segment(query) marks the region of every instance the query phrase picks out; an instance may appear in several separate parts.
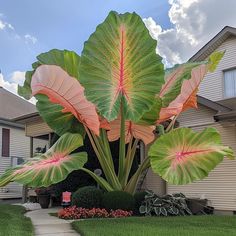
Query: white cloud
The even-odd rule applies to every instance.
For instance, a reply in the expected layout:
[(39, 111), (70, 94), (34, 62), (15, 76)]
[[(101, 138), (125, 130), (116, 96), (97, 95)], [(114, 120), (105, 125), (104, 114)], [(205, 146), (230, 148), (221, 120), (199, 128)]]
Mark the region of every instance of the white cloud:
[(25, 72), (19, 71), (14, 71), (11, 75), (11, 81), (18, 84), (22, 85), (25, 79)]
[(1, 20), (0, 21), (0, 30), (3, 30), (8, 28), (9, 29), (14, 30), (14, 27), (9, 23), (5, 22)]
[[(24, 81), (25, 77), (25, 72), (16, 71), (12, 73), (10, 78), (9, 81), (5, 80), (3, 75), (0, 72), (0, 87), (2, 87), (11, 92), (19, 96), (17, 93), (18, 84), (22, 85)], [(28, 101), (34, 104), (36, 104), (36, 99), (33, 97)], [(10, 81), (12, 82), (9, 82)]]
[(37, 38), (29, 34), (28, 34), (24, 35), (24, 36), (26, 43), (29, 43), (36, 44), (38, 40), (37, 39)]
[(151, 17), (143, 19), (145, 24), (149, 30), (152, 37), (158, 41), (157, 52), (162, 56), (166, 66), (171, 66), (177, 63), (181, 63), (187, 60), (195, 53), (226, 25), (236, 27), (236, 16), (235, 12), (236, 6), (236, 1), (234, 0), (221, 1), (215, 0), (169, 0), (169, 4), (171, 5), (168, 15), (173, 27), (169, 29), (163, 30)]

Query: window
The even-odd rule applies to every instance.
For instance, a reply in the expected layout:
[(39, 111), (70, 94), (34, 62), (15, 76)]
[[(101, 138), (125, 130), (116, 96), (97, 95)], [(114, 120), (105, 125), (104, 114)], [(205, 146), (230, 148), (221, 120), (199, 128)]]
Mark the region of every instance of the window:
[(9, 157), (10, 155), (10, 129), (2, 128), (2, 156), (5, 157)]
[(232, 70), (225, 71), (224, 74), (224, 96), (227, 98), (232, 97), (236, 97), (236, 69), (232, 69)]

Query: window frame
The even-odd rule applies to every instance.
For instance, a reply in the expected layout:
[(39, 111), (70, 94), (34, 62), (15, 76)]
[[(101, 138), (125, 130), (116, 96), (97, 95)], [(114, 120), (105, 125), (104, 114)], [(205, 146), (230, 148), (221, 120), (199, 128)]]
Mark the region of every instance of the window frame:
[(2, 148), (2, 153), (1, 151), (2, 157), (10, 157), (10, 129), (6, 128), (2, 128), (2, 144), (1, 142)]
[[(236, 72), (236, 66), (235, 66), (233, 67), (232, 67), (225, 69), (221, 72), (223, 72), (223, 98), (226, 99), (235, 98), (236, 96), (236, 89), (235, 92), (234, 96), (226, 96), (226, 92), (225, 79), (225, 73), (231, 71), (235, 70)], [(236, 77), (235, 79), (235, 84), (236, 82)]]

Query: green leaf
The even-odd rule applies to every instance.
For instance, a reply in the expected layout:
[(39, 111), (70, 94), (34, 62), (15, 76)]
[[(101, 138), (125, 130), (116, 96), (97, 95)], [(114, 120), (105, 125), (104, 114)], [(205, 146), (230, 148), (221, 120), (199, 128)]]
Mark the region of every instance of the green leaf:
[[(71, 51), (54, 49), (52, 50), (41, 54), (36, 58), (39, 60), (32, 65), (35, 70), (33, 75), (31, 75), (27, 83), (31, 85), (30, 92), (36, 94), (37, 101), (37, 108), (44, 121), (59, 135), (69, 132), (73, 133), (78, 132), (82, 135), (84, 135), (84, 129), (82, 123), (87, 126), (97, 134), (99, 131), (99, 122), (97, 113), (94, 105), (87, 101), (83, 93), (84, 88), (79, 84), (78, 79), (79, 76), (78, 69), (80, 58), (77, 54)], [(49, 100), (40, 94), (44, 94), (50, 98)], [(52, 79), (57, 80), (57, 84), (53, 82)], [(38, 80), (36, 81), (32, 81), (32, 77)], [(60, 70), (59, 66), (63, 69)], [(76, 92), (78, 96), (75, 96)]]
[(38, 61), (34, 62), (32, 65), (33, 71), (27, 71), (25, 77), (24, 85), (22, 86), (18, 85), (18, 94), (28, 100), (32, 97), (31, 82), (32, 76), (35, 71), (39, 66), (44, 64), (51, 65), (57, 65), (64, 69), (70, 75), (78, 79), (79, 75), (78, 69), (80, 60), (79, 56), (74, 52), (73, 51), (63, 50), (53, 49), (49, 51), (41, 54), (37, 56)]
[(80, 134), (74, 134), (66, 133), (44, 154), (42, 154), (39, 158), (33, 159), (22, 165), (22, 166), (7, 170), (5, 174), (0, 177), (0, 186), (3, 186), (7, 184), (12, 181), (14, 181), (34, 187), (46, 187), (56, 183), (60, 182), (66, 178), (68, 174), (75, 170), (81, 169), (87, 161), (87, 155), (85, 152), (69, 154), (77, 148), (83, 145), (83, 140)]
[(149, 111), (146, 112), (138, 122), (138, 124), (149, 125), (156, 125), (156, 123), (159, 118), (160, 111), (162, 107), (162, 101), (158, 96), (155, 100), (155, 102)]
[(209, 65), (208, 68), (210, 72), (214, 72), (219, 63), (223, 57), (225, 53), (225, 51), (221, 52), (215, 52), (210, 55), (208, 62)]
[(220, 136), (216, 129), (212, 128), (207, 128), (201, 132), (195, 132), (188, 128), (179, 128), (163, 135), (158, 139), (155, 142), (151, 147), (148, 154), (150, 158), (151, 166), (154, 172), (160, 175), (165, 180), (171, 184), (185, 184), (190, 183), (196, 180), (200, 180), (207, 176), (209, 172), (215, 168), (223, 159), (224, 157), (233, 158), (234, 156), (232, 149), (222, 145)]
[(67, 132), (74, 133), (78, 133), (82, 135), (83, 136), (85, 135), (85, 131), (83, 125), (70, 113), (62, 113), (63, 107), (57, 104), (53, 103), (50, 102), (47, 96), (39, 94), (35, 96), (38, 101), (36, 105), (40, 115), (42, 118), (48, 125), (52, 130), (60, 136)]
[(112, 11), (108, 16), (103, 23), (98, 26), (96, 30), (85, 43), (81, 58), (80, 69), (80, 82), (85, 88), (85, 94), (88, 100), (96, 104), (99, 111), (107, 120), (111, 121), (118, 117), (120, 111), (121, 99), (123, 96), (124, 100), (125, 117), (127, 120), (138, 121), (146, 111), (150, 110), (155, 101), (155, 95), (159, 92), (164, 81), (164, 74), (163, 65), (161, 61), (161, 57), (156, 54), (156, 41), (152, 39), (141, 18), (135, 13), (118, 14)]
[(76, 53), (72, 51), (64, 50), (53, 49), (45, 53), (43, 53), (37, 56), (38, 61), (42, 64), (47, 65), (55, 65), (59, 66), (63, 69), (71, 76), (78, 79), (79, 77), (79, 72), (78, 70), (80, 61), (80, 57)]
[(32, 77), (33, 71), (27, 71), (25, 75), (25, 79), (24, 84), (23, 86), (18, 85), (18, 94), (28, 100), (32, 97), (31, 83), (31, 79)]
[(176, 69), (176, 66), (174, 67), (175, 69), (170, 74), (169, 70), (166, 77), (166, 82), (162, 87), (161, 91), (159, 95), (162, 99), (162, 103), (163, 107), (166, 107), (180, 94), (182, 85), (184, 81), (184, 80), (188, 80), (191, 78), (191, 74), (192, 70), (193, 69), (198, 66), (202, 64), (200, 63), (186, 63), (181, 65), (179, 65)]
[[(166, 70), (165, 79), (165, 84), (163, 85), (159, 95), (162, 99), (162, 103), (163, 107), (167, 107), (181, 92), (182, 85), (185, 80), (190, 80), (193, 76), (192, 72), (194, 68), (199, 67), (199, 69), (201, 65), (205, 65), (206, 67), (205, 73), (209, 72), (207, 71), (213, 72), (216, 68), (220, 61), (224, 55), (225, 52), (215, 52), (210, 56), (208, 61), (196, 62), (185, 63), (181, 65), (176, 65), (172, 68)], [(203, 79), (202, 77), (201, 80)]]

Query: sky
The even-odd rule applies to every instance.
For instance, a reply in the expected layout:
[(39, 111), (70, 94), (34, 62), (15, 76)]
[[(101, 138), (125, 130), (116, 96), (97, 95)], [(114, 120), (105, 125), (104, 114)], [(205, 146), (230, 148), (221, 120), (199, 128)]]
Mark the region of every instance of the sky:
[(85, 40), (87, 40), (90, 34), (95, 31), (96, 26), (104, 20), (110, 10), (114, 10), (120, 13), (135, 11), (141, 16), (151, 35), (158, 42), (156, 51), (163, 57), (163, 62), (167, 68), (177, 63), (185, 62), (226, 25), (228, 25), (236, 27), (236, 0), (230, 0), (225, 1), (215, 0), (105, 0), (42, 0), (38, 1), (26, 0), (14, 1), (16, 0), (0, 0), (0, 69), (2, 73), (0, 75), (0, 85), (14, 93), (16, 93), (17, 84), (22, 84), (24, 80), (25, 71), (29, 70), (37, 55), (54, 48), (73, 50), (80, 54)]

